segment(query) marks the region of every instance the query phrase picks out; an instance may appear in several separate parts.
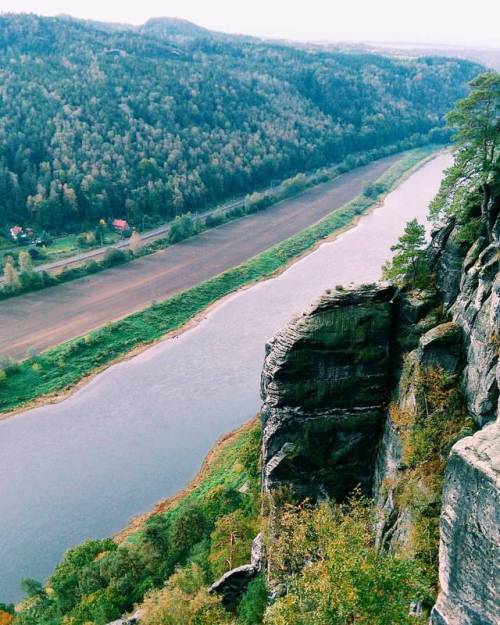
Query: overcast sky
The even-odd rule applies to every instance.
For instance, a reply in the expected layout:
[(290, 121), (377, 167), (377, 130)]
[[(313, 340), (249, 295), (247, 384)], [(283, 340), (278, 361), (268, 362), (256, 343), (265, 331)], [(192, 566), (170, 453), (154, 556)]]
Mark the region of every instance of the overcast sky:
[(187, 19), (209, 28), (229, 32), (250, 34), (259, 36), (305, 40), (411, 42), (493, 46), (500, 47), (500, 0), (243, 0), (143, 0), (126, 2), (115, 0), (0, 0), (0, 12), (33, 12), (45, 15), (69, 14), (84, 18), (140, 24), (154, 16), (173, 16)]

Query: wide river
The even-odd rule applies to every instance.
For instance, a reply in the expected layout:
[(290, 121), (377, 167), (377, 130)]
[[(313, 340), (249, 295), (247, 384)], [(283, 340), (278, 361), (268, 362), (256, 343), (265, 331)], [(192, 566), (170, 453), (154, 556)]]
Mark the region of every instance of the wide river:
[(178, 337), (161, 342), (128, 361), (110, 367), (76, 393), (60, 403), (30, 410), (0, 423), (0, 602), (20, 599), (19, 580), (24, 577), (46, 578), (66, 549), (88, 538), (101, 538), (120, 530), (132, 516), (149, 509), (155, 502), (176, 492), (194, 476), (204, 457), (219, 436), (243, 423), (259, 411), (259, 384), (266, 340), (324, 290), (341, 283), (374, 281), (379, 278), (382, 263), (391, 256), (390, 248), (400, 235), (406, 222), (415, 217), (424, 222), (430, 200), (436, 194), (444, 169), (451, 165), (451, 156), (442, 153), (412, 175), (387, 197), (384, 204), (362, 219), (357, 226), (303, 258), (278, 277), (260, 283), (225, 300), (198, 324)]

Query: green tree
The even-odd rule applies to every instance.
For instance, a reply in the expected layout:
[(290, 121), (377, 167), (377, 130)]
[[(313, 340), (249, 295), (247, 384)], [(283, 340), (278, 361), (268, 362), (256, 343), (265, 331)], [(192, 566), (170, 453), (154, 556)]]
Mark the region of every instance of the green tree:
[(36, 597), (41, 595), (44, 593), (43, 586), (40, 581), (30, 578), (24, 578), (21, 582), (21, 587), (24, 593), (29, 597)]
[(215, 527), (211, 535), (211, 541), (212, 545), (209, 559), (210, 559), (214, 575), (219, 576), (228, 570), (249, 562), (250, 558), (251, 542), (256, 533), (253, 521), (247, 518), (241, 510), (237, 510), (218, 519), (215, 524)]
[(401, 287), (407, 284), (413, 288), (423, 286), (428, 275), (427, 263), (423, 252), (426, 245), (425, 232), (425, 228), (414, 219), (406, 224), (403, 235), (399, 238), (398, 243), (390, 248), (395, 254), (392, 260), (384, 265), (383, 270), (383, 275), (385, 279), (394, 284)]
[(190, 237), (195, 234), (196, 230), (195, 223), (191, 214), (187, 213), (188, 214), (177, 216), (171, 224), (169, 235), (169, 243), (175, 243)]
[(454, 214), (461, 212), (466, 208), (470, 197), (481, 205), (481, 214), (491, 240), (491, 225), (488, 210), (494, 184), (494, 179), (498, 172), (498, 167), (500, 132), (500, 73), (489, 72), (480, 75), (471, 82), (471, 92), (468, 97), (458, 102), (454, 110), (449, 113), (448, 122), (456, 131), (453, 139), (456, 147), (455, 162), (442, 184), (439, 194), (431, 206), (431, 213), (438, 216), (443, 209)]
[(265, 580), (264, 575), (260, 575), (250, 582), (249, 586), (238, 607), (238, 614), (237, 625), (261, 625), (268, 600), (268, 592)]
[(182, 511), (173, 523), (172, 530), (172, 546), (177, 552), (184, 553), (190, 550), (196, 543), (202, 539), (207, 525), (205, 516), (199, 506), (195, 505), (191, 505)]

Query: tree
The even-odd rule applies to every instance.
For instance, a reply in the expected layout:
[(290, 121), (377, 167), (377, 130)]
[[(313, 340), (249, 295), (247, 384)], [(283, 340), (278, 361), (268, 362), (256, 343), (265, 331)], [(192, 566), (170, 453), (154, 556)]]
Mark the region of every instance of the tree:
[(255, 534), (255, 530), (254, 523), (246, 517), (241, 510), (237, 510), (220, 518), (216, 521), (215, 528), (211, 535), (212, 546), (210, 556), (213, 571), (216, 576), (223, 574), (226, 571), (249, 561), (250, 557), (251, 542)]
[(424, 621), (410, 614), (409, 606), (412, 601), (429, 597), (431, 589), (421, 570), (413, 560), (375, 549), (372, 531), (376, 516), (366, 500), (356, 495), (345, 505), (324, 503), (314, 507), (306, 505), (288, 506), (278, 512), (280, 516), (280, 531), (273, 540), (270, 563), (272, 579), (278, 577), (283, 593), (265, 612), (264, 625), (296, 625), (313, 624), (344, 625), (348, 624), (365, 625), (415, 625)]
[(145, 524), (143, 534), (143, 540), (154, 548), (154, 550), (161, 554), (165, 555), (167, 553), (170, 546), (170, 521), (163, 515), (156, 514), (149, 518)]
[(265, 580), (264, 575), (260, 575), (251, 581), (245, 594), (239, 604), (238, 609), (238, 625), (261, 625), (268, 598), (268, 591)]
[(448, 123), (457, 131), (453, 137), (456, 148), (455, 163), (444, 180), (438, 196), (431, 206), (431, 210), (435, 215), (446, 206), (452, 214), (463, 210), (469, 197), (475, 193), (480, 193), (479, 202), (481, 209), (481, 214), (491, 241), (491, 221), (488, 211), (493, 188), (493, 178), (498, 172), (498, 167), (500, 132), (500, 73), (489, 72), (480, 75), (471, 82), (471, 92), (469, 96), (458, 102), (455, 108), (448, 116)]
[(22, 250), (19, 254), (19, 264), (20, 272), (25, 275), (29, 277), (33, 274), (34, 269), (33, 266), (32, 259), (29, 253)]
[(422, 285), (428, 273), (423, 251), (426, 245), (425, 232), (425, 228), (414, 219), (407, 223), (403, 234), (399, 239), (398, 243), (391, 247), (392, 251), (396, 252), (392, 260), (384, 265), (383, 270), (383, 275), (385, 279), (398, 286), (403, 286), (407, 284), (413, 288), (417, 287)]
[(24, 593), (29, 597), (34, 597), (42, 595), (44, 591), (43, 586), (40, 581), (30, 578), (24, 578), (21, 582), (21, 587)]
[(142, 240), (139, 234), (136, 230), (134, 230), (130, 239), (129, 246), (129, 250), (136, 256), (141, 249), (142, 247)]
[(190, 237), (195, 234), (196, 230), (195, 223), (190, 213), (189, 213), (175, 217), (170, 227), (169, 238), (169, 243), (175, 243)]
[(11, 257), (7, 257), (5, 261), (4, 268), (4, 284), (6, 289), (13, 290), (19, 288), (20, 284), (18, 273), (14, 266), (13, 260)]
[(186, 553), (195, 544), (203, 538), (204, 532), (207, 523), (204, 515), (199, 506), (193, 504), (183, 510), (177, 517), (173, 523), (172, 532), (172, 545), (175, 550), (180, 553)]

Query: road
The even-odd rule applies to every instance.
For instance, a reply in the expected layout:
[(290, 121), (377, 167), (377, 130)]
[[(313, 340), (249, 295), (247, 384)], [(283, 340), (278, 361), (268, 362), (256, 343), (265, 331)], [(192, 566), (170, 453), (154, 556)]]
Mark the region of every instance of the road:
[(187, 289), (236, 265), (300, 231), (339, 208), (359, 194), (367, 183), (375, 180), (401, 157), (394, 155), (349, 172), (334, 180), (310, 189), (297, 197), (283, 201), (264, 211), (233, 221), (151, 255), (103, 272), (40, 291), (23, 295), (0, 302), (0, 355), (21, 359), (30, 348), (41, 351), (86, 333), (110, 321), (118, 319), (149, 306), (155, 300), (161, 300)]
[[(104, 255), (107, 249), (112, 248), (123, 249), (128, 247), (130, 243), (130, 239), (126, 238), (111, 244), (79, 253), (75, 255), (45, 263), (35, 266), (35, 271), (45, 271), (49, 272), (76, 264), (81, 264), (85, 261), (91, 259), (96, 259)], [(223, 215), (234, 208), (244, 206), (246, 200), (244, 199), (233, 200), (201, 213), (197, 213), (193, 215), (194, 219), (203, 219), (210, 215)], [(139, 233), (140, 240), (149, 242), (158, 238), (167, 235), (170, 230), (171, 223), (167, 223), (154, 229)], [(10, 249), (1, 250), (4, 254), (12, 250), (19, 251), (19, 247), (14, 247)], [(0, 278), (0, 283), (4, 281), (3, 274)]]

